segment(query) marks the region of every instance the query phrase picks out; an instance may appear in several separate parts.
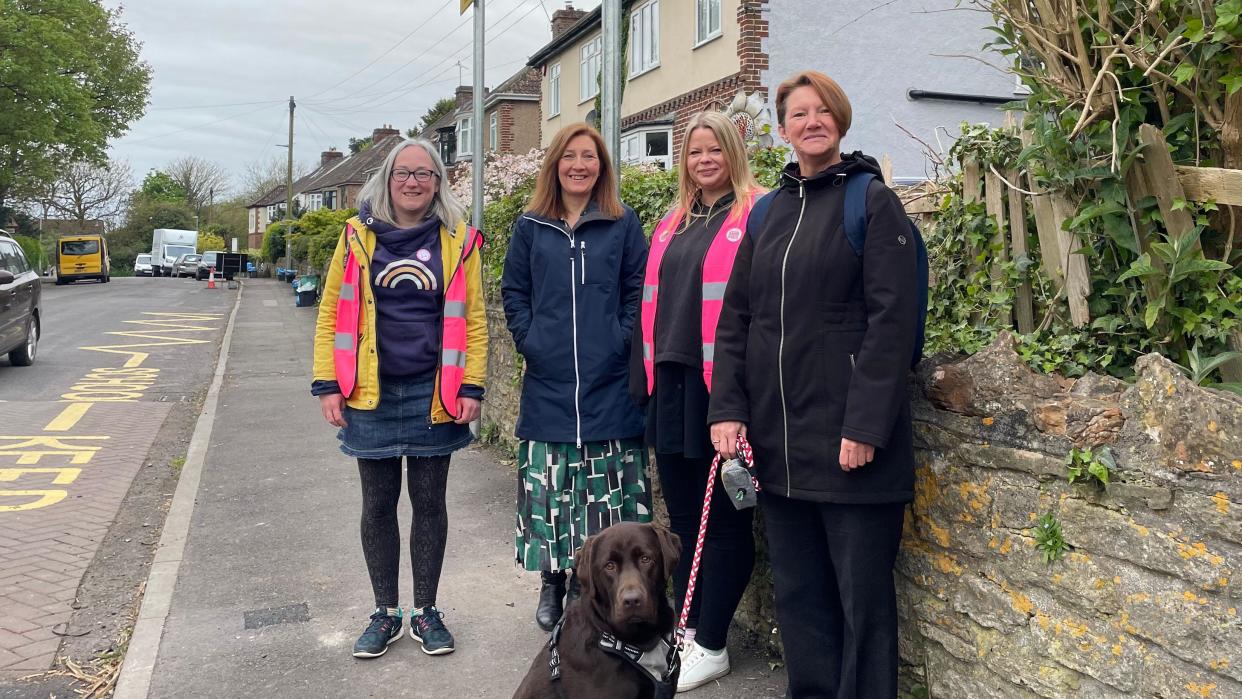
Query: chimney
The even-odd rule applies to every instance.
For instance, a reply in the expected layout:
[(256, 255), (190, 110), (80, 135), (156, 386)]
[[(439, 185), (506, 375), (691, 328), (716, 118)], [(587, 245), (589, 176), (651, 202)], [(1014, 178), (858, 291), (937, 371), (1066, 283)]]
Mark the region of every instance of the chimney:
[(473, 96), (473, 87), (464, 85), (462, 86), (458, 86), (455, 91), (455, 105), (457, 109), (472, 104)]
[(552, 14), (551, 21), (551, 25), (552, 39), (555, 40), (567, 31), (571, 27), (579, 21), (587, 12), (583, 10), (575, 9), (571, 3), (567, 3), (565, 8), (557, 10)]
[(329, 150), (321, 152), (321, 167), (326, 166), (342, 159), (344, 154), (331, 147)]
[(400, 135), (400, 131), (387, 124), (374, 130), (372, 136), (372, 144), (377, 144), (386, 137)]

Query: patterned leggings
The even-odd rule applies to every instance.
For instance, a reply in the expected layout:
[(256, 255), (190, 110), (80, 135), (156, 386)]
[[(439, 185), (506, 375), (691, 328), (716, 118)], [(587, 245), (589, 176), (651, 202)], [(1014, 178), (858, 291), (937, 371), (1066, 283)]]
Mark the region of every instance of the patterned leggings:
[[(361, 540), (377, 607), (398, 607), (398, 587), (400, 555), (400, 537), (397, 519), (397, 506), (401, 495), (402, 473), (400, 456), (386, 459), (358, 459), (362, 490)], [(435, 604), (447, 538), (446, 484), (451, 456), (407, 457), (408, 488), (413, 510), (410, 538), (410, 552), (413, 563), (414, 602), (417, 609)]]

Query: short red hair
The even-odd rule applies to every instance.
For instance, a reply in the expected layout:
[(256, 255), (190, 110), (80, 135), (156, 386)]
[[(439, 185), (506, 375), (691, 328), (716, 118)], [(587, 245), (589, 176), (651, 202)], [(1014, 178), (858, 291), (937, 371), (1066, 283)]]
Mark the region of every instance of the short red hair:
[(840, 137), (844, 137), (849, 129), (852, 121), (852, 108), (844, 91), (836, 81), (821, 72), (810, 70), (799, 73), (782, 82), (776, 91), (776, 99), (778, 122), (783, 127), (785, 122), (786, 101), (792, 92), (801, 87), (810, 87), (815, 91), (834, 118)]

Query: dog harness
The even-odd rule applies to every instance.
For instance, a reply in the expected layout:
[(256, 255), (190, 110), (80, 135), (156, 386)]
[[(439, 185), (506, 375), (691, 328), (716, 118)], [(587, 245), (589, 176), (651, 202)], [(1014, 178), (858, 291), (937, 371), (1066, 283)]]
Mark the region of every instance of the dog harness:
[[(620, 657), (653, 683), (653, 699), (673, 699), (676, 693), (675, 678), (680, 668), (680, 658), (676, 644), (671, 634), (661, 638), (653, 648), (647, 651), (623, 642), (610, 632), (602, 631), (597, 646), (607, 654)], [(560, 683), (560, 670), (559, 637), (565, 620), (564, 616), (552, 629), (548, 645), (549, 651), (548, 665), (553, 686), (558, 697), (564, 697), (564, 691)]]
[[(755, 198), (752, 194), (747, 198), (739, 213), (731, 213), (718, 230), (704, 258), (702, 275), (701, 324), (703, 375), (709, 393), (711, 389), (714, 364), (715, 338), (725, 292)], [(647, 395), (651, 394), (654, 388), (654, 343), (655, 319), (658, 297), (660, 267), (662, 258), (686, 213), (679, 206), (663, 219), (653, 233), (645, 274), (640, 313), (640, 323), (642, 338), (643, 363), (646, 376)]]

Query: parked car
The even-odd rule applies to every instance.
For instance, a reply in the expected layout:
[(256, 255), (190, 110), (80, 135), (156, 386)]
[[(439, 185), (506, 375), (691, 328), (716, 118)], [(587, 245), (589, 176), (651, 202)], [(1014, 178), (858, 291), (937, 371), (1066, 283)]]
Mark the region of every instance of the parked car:
[(135, 276), (149, 276), (153, 276), (151, 260), (151, 255), (147, 253), (143, 253), (136, 256), (133, 268)]
[(197, 272), (197, 265), (202, 256), (198, 254), (183, 254), (177, 258), (172, 267), (172, 276), (179, 277), (195, 276)]
[(31, 267), (18, 243), (12, 238), (0, 231), (0, 354), (8, 353), (10, 361), (14, 366), (29, 366), (34, 362), (41, 329), (40, 301), (41, 297), (41, 280), (37, 272)]
[(203, 253), (197, 265), (196, 280), (204, 280), (208, 278), (211, 268), (215, 268), (217, 276), (220, 274), (220, 256), (223, 255), (223, 251), (207, 251)]

